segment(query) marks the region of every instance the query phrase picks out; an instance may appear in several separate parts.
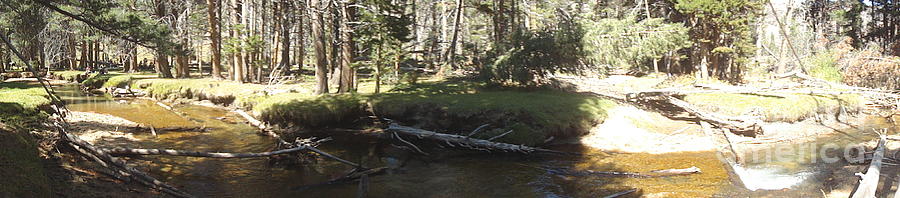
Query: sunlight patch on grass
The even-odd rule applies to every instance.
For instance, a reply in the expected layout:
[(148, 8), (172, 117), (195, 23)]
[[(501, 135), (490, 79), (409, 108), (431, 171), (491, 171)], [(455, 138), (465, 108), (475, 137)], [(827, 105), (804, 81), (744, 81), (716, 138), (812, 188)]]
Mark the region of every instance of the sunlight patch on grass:
[(22, 83), (17, 83), (5, 82), (0, 84), (0, 111), (5, 112), (34, 111), (42, 106), (49, 105), (50, 102), (44, 89), (38, 85), (34, 85)]
[(766, 121), (773, 122), (777, 121), (788, 122), (796, 122), (820, 114), (833, 113), (839, 111), (841, 107), (850, 112), (855, 112), (859, 109), (863, 102), (862, 96), (848, 94), (836, 96), (829, 96), (798, 94), (779, 94), (776, 96), (741, 94), (729, 94), (709, 93), (707, 94), (695, 94), (687, 95), (684, 99), (688, 102), (698, 106), (704, 109), (732, 116), (738, 116), (752, 114), (756, 114), (764, 116)]

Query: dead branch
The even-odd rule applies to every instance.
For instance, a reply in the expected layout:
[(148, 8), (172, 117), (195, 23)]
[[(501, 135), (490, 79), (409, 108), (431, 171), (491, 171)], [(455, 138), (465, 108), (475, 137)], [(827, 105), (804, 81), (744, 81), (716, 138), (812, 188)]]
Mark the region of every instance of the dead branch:
[(492, 141), (496, 139), (500, 138), (509, 134), (513, 132), (513, 130), (510, 130), (506, 132), (490, 138), (486, 140), (488, 141)]
[(478, 127), (468, 134), (467, 137), (470, 137), (476, 134), (482, 130), (484, 128), (490, 125), (491, 124), (485, 124), (483, 125), (482, 125)]
[(403, 139), (396, 133), (390, 133), (400, 141), (410, 146), (416, 150), (418, 152), (424, 155), (430, 155), (419, 148), (419, 147), (414, 144)]

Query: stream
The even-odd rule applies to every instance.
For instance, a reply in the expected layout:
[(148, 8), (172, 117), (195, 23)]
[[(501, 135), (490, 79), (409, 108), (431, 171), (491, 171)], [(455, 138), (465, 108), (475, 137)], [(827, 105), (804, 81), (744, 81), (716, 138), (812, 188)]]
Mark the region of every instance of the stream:
[[(577, 145), (554, 146), (550, 149), (583, 153), (579, 156), (495, 154), (433, 154), (424, 158), (417, 157), (374, 139), (349, 137), (321, 130), (319, 134), (334, 134), (334, 140), (323, 143), (319, 148), (336, 156), (372, 167), (382, 166), (399, 167), (369, 178), (367, 196), (372, 197), (600, 197), (635, 188), (640, 190), (625, 197), (696, 197), (750, 195), (795, 196), (822, 196), (821, 189), (828, 185), (820, 179), (831, 174), (833, 167), (842, 167), (840, 163), (809, 163), (806, 156), (795, 156), (783, 161), (759, 163), (751, 162), (745, 167), (731, 166), (721, 161), (716, 152), (686, 152), (662, 154), (620, 153), (609, 153)], [(354, 197), (358, 195), (358, 184), (315, 185), (341, 176), (352, 167), (324, 158), (313, 164), (290, 166), (270, 164), (265, 158), (233, 159), (220, 159), (168, 156), (144, 156), (126, 159), (130, 163), (159, 179), (199, 197)], [(74, 84), (55, 88), (67, 103), (70, 110), (109, 114), (154, 127), (205, 126), (215, 129), (208, 132), (174, 132), (162, 133), (155, 137), (149, 134), (134, 134), (139, 141), (123, 139), (100, 143), (99, 147), (124, 146), (135, 148), (160, 148), (199, 151), (234, 152), (265, 152), (275, 147), (274, 139), (257, 134), (255, 128), (243, 123), (240, 116), (223, 109), (196, 105), (174, 105), (174, 110), (184, 114), (180, 115), (156, 105), (153, 100), (112, 98), (108, 96), (84, 96)], [(700, 168), (702, 173), (693, 175), (658, 178), (633, 178), (559, 174), (559, 169), (631, 172), (643, 172), (662, 169), (687, 168), (692, 166)], [(815, 141), (823, 144), (837, 141), (857, 141), (835, 136)], [(755, 185), (751, 191), (741, 183)]]

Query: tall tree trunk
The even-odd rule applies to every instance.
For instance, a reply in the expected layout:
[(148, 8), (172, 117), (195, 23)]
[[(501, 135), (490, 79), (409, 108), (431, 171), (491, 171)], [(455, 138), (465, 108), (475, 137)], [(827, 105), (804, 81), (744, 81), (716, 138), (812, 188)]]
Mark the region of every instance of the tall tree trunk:
[(77, 44), (75, 40), (74, 39), (74, 35), (71, 35), (67, 36), (67, 49), (68, 47), (67, 58), (68, 70), (74, 70), (77, 66), (77, 52), (76, 48)]
[(381, 53), (381, 49), (383, 44), (377, 44), (375, 54), (378, 54), (375, 56), (381, 56), (374, 59), (375, 69), (375, 76), (374, 74), (375, 80), (375, 88), (374, 93), (380, 93), (381, 82), (382, 70), (382, 62), (381, 60), (386, 58)]
[(211, 73), (214, 79), (222, 79), (223, 77), (221, 74), (222, 67), (221, 64), (221, 43), (220, 20), (220, 15), (219, 6), (222, 0), (206, 0), (208, 5), (207, 11), (210, 35), (210, 48), (211, 56), (210, 60), (211, 68)]
[(131, 48), (129, 52), (129, 67), (127, 71), (126, 69), (126, 72), (131, 73), (135, 72), (138, 70), (139, 64), (138, 66), (137, 55), (137, 46), (135, 46)]
[(155, 63), (155, 68), (157, 73), (160, 78), (173, 78), (173, 76), (170, 69), (168, 58), (166, 55), (158, 51), (157, 50), (155, 57), (156, 65)]
[[(303, 14), (295, 14), (295, 16), (297, 21), (293, 24), (296, 24), (298, 32), (297, 37), (293, 40), (297, 40), (297, 50), (294, 56), (295, 56), (298, 67), (298, 73), (302, 71), (305, 59), (305, 47), (304, 37), (305, 39), (304, 30), (304, 19)], [(299, 6), (300, 6), (298, 10), (306, 10), (306, 3), (300, 1)]]
[(320, 0), (309, 0), (308, 7), (309, 16), (311, 17), (312, 25), (312, 38), (314, 43), (316, 62), (316, 68), (317, 88), (315, 92), (317, 94), (323, 94), (328, 93), (328, 75), (327, 62), (325, 48), (324, 21), (322, 11), (323, 6), (321, 5)]
[(340, 29), (342, 42), (341, 43), (341, 83), (338, 90), (340, 93), (355, 92), (355, 69), (352, 68), (353, 59), (355, 54), (354, 48), (353, 33), (350, 24), (353, 20), (354, 12), (355, 8), (348, 6), (353, 4), (354, 0), (350, 0), (349, 2), (342, 3), (341, 10), (342, 15), (341, 20), (342, 20)]
[[(244, 64), (243, 49), (242, 51), (243, 44), (239, 44), (236, 48), (234, 55), (232, 69), (232, 80), (240, 82), (244, 82)], [(233, 14), (233, 25), (242, 24), (242, 8), (242, 4), (241, 0), (232, 0)], [(236, 30), (234, 32), (233, 38), (243, 41), (243, 31), (247, 31), (245, 26), (244, 28)]]
[(293, 17), (292, 12), (293, 14), (292, 7), (286, 2), (282, 2), (281, 5), (283, 15), (286, 15), (286, 17), (279, 17), (281, 20), (281, 37), (282, 35), (281, 42), (281, 61), (278, 67), (282, 67), (284, 69), (290, 69), (290, 49), (291, 39), (290, 37), (291, 23), (289, 23), (289, 20), (285, 20)]
[(439, 72), (442, 77), (446, 71), (446, 66), (455, 67), (455, 60), (454, 62), (455, 49), (457, 45), (459, 31), (460, 29), (460, 24), (463, 7), (463, 0), (457, 0), (456, 16), (454, 23), (454, 27), (451, 41), (450, 46), (445, 53), (444, 58), (445, 56), (445, 63), (441, 68)]
[(176, 78), (189, 78), (190, 76), (189, 71), (190, 73), (189, 66), (189, 53), (185, 48), (189, 45), (185, 38), (178, 42), (176, 49), (176, 55), (174, 56), (175, 60), (176, 68)]

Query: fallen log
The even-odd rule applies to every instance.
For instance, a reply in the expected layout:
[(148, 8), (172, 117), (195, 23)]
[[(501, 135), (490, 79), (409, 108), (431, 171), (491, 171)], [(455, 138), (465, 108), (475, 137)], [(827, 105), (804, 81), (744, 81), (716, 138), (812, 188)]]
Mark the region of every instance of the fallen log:
[(211, 128), (203, 126), (199, 127), (186, 126), (178, 127), (166, 127), (158, 128), (150, 126), (149, 127), (145, 126), (132, 126), (134, 127), (130, 127), (126, 128), (127, 131), (134, 132), (149, 132), (153, 131), (158, 132), (208, 132), (215, 129), (216, 128)]
[(669, 103), (683, 109), (690, 114), (695, 116), (700, 119), (709, 122), (709, 123), (721, 128), (729, 129), (732, 133), (751, 137), (755, 137), (758, 135), (763, 134), (763, 130), (760, 124), (761, 120), (753, 119), (754, 120), (743, 118), (731, 117), (703, 111), (689, 103), (671, 96), (667, 96), (666, 98)]
[(391, 123), (386, 130), (388, 132), (393, 132), (401, 135), (412, 136), (420, 138), (444, 143), (450, 146), (455, 146), (472, 149), (473, 150), (488, 151), (493, 150), (497, 151), (510, 152), (530, 153), (537, 152), (563, 154), (571, 154), (564, 152), (547, 149), (512, 144), (496, 142), (480, 139), (472, 138), (462, 135), (447, 134), (430, 131)]
[(616, 172), (598, 171), (588, 170), (584, 172), (591, 175), (611, 176), (616, 177), (616, 176), (623, 177), (649, 178), (660, 177), (666, 177), (687, 175), (701, 173), (700, 169), (696, 167), (689, 167), (691, 168), (677, 169), (669, 169), (657, 170), (646, 172), (641, 173), (629, 172)]
[(861, 179), (857, 187), (852, 194), (851, 198), (870, 198), (876, 196), (876, 190), (878, 186), (879, 179), (881, 172), (882, 160), (884, 157), (886, 137), (883, 135), (881, 135), (872, 160), (865, 174), (861, 176)]
[(166, 149), (146, 149), (124, 148), (120, 148), (104, 149), (104, 151), (114, 156), (131, 155), (158, 155), (181, 156), (196, 157), (219, 158), (247, 158), (266, 157), (275, 155), (292, 153), (307, 150), (310, 148), (306, 146), (299, 146), (297, 147), (269, 152), (253, 153), (233, 153), (211, 152), (190, 151)]
[(631, 189), (629, 190), (620, 192), (610, 195), (603, 197), (606, 198), (615, 198), (623, 196), (637, 191), (637, 189)]
[(193, 197), (193, 196), (148, 175), (128, 165), (123, 161), (114, 157), (103, 151), (98, 149), (89, 143), (71, 134), (65, 132), (64, 128), (63, 128), (57, 124), (57, 127), (65, 140), (89, 153), (83, 153), (97, 158), (94, 159), (101, 160), (101, 164), (113, 165), (111, 168), (117, 169), (143, 184), (147, 185), (166, 193), (178, 197)]
[(264, 122), (258, 120), (246, 112), (242, 110), (238, 109), (239, 110), (234, 110), (234, 112), (240, 115), (248, 121), (251, 125), (256, 127), (260, 129), (260, 130), (264, 130), (267, 128)]

